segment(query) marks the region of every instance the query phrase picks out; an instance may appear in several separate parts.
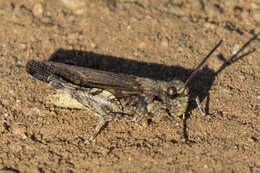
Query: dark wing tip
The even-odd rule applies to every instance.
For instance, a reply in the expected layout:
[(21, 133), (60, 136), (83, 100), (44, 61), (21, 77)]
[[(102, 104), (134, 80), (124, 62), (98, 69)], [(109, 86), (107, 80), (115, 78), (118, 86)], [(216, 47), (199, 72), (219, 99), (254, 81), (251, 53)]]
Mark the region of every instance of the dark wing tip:
[(45, 82), (47, 82), (48, 78), (51, 74), (49, 69), (50, 69), (47, 64), (42, 61), (31, 60), (27, 62), (26, 67), (26, 71), (35, 78)]

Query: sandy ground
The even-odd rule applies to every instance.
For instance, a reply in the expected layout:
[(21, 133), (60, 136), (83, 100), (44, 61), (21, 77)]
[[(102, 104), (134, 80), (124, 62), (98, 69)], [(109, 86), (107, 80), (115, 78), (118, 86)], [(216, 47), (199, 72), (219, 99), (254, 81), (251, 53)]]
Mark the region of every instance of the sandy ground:
[[(260, 58), (259, 39), (254, 38), (254, 34), (260, 33), (260, 2), (256, 0), (232, 0), (228, 1), (222, 0), (215, 1), (199, 0), (190, 1), (182, 0), (145, 0), (141, 1), (109, 0), (88, 1), (72, 0), (12, 0), (0, 2), (0, 150), (0, 172), (130, 172), (260, 172)], [(194, 106), (190, 106), (186, 120), (176, 116), (171, 119), (172, 123), (159, 118), (137, 122), (110, 122), (91, 144), (83, 143), (93, 131), (99, 119), (90, 112), (82, 110), (56, 108), (45, 97), (55, 92), (47, 84), (32, 78), (25, 70), (26, 64), (30, 59), (63, 61), (98, 69), (164, 80), (178, 78), (184, 81), (202, 60), (220, 40), (225, 40), (220, 48), (216, 51), (203, 69), (190, 85), (192, 97), (199, 96), (202, 106), (210, 116), (204, 116)], [(224, 62), (233, 57), (234, 62)]]

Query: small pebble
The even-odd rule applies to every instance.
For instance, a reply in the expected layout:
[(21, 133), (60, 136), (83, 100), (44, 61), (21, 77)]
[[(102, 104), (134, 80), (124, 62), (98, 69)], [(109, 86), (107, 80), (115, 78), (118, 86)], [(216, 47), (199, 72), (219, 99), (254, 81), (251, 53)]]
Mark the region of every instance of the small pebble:
[(22, 66), (22, 62), (19, 60), (17, 60), (16, 65), (17, 67), (21, 67)]
[(9, 92), (9, 94), (12, 94), (10, 95), (14, 94), (14, 89), (10, 89)]
[(96, 45), (96, 44), (92, 42), (90, 45), (93, 49), (98, 47)]
[(235, 44), (232, 49), (232, 53), (233, 55), (237, 53), (238, 52), (240, 48), (239, 44)]
[(144, 49), (146, 47), (146, 43), (144, 42), (140, 42), (138, 46), (139, 48)]
[(87, 3), (83, 0), (60, 0), (66, 7), (72, 9), (75, 14), (80, 15), (84, 13), (86, 9), (85, 6), (87, 5), (84, 3)]
[(183, 48), (182, 47), (178, 47), (177, 50), (180, 54), (181, 53), (183, 52)]
[(211, 23), (205, 23), (204, 26), (205, 28), (213, 30), (216, 28), (216, 25)]
[(36, 3), (38, 4), (35, 4), (32, 10), (34, 16), (39, 17), (41, 17), (43, 13), (43, 8), (41, 4), (40, 3)]
[(61, 0), (61, 1), (65, 6), (69, 8), (74, 9), (78, 7), (77, 0)]
[(206, 164), (202, 167), (207, 168), (208, 168), (208, 165)]

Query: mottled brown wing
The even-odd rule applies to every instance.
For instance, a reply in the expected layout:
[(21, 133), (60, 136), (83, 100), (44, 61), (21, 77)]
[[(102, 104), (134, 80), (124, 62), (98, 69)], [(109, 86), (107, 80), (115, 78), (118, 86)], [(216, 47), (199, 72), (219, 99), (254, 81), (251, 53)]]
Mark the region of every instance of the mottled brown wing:
[(37, 79), (47, 82), (49, 77), (52, 76), (60, 78), (74, 84), (85, 87), (91, 87), (100, 88), (108, 90), (117, 96), (121, 97), (133, 94), (137, 94), (141, 92), (140, 86), (136, 80), (135, 76), (130, 76), (122, 74), (86, 68), (61, 63), (49, 61), (38, 61), (32, 60), (27, 63), (26, 68), (27, 72)]

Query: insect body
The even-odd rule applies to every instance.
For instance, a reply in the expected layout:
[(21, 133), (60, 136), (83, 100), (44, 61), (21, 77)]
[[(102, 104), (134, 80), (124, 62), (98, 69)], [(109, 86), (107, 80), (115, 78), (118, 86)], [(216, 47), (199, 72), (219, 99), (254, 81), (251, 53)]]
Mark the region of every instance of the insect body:
[(176, 116), (185, 114), (189, 100), (189, 92), (187, 84), (194, 75), (213, 52), (221, 43), (221, 41), (198, 67), (185, 83), (175, 79), (169, 82), (121, 74), (92, 69), (69, 65), (62, 63), (47, 61), (38, 61), (32, 60), (27, 63), (27, 71), (34, 77), (50, 84), (53, 88), (57, 90), (57, 94), (51, 96), (51, 100), (55, 105), (60, 107), (81, 108), (89, 109), (91, 111), (96, 115), (100, 117), (100, 121), (96, 127), (95, 131), (88, 141), (92, 141), (105, 123), (114, 120), (124, 120), (133, 121), (150, 118), (157, 116)]

